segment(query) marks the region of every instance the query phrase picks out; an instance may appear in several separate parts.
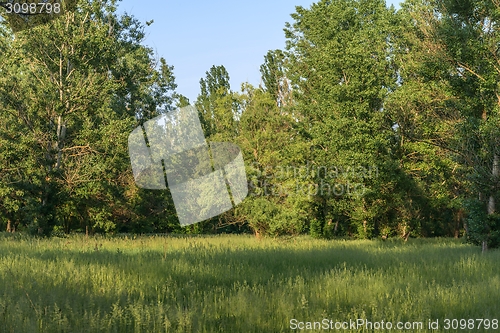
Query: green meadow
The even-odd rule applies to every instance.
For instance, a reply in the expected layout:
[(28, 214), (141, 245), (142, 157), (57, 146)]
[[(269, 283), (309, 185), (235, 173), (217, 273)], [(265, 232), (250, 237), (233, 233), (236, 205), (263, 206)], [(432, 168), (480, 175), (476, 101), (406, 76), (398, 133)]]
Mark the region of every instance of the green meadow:
[[(244, 332), (399, 331), (394, 325), (391, 330), (366, 326), (367, 321), (373, 325), (406, 323), (408, 332), (429, 331), (429, 322), (439, 321), (437, 332), (467, 331), (482, 332), (500, 331), (496, 320), (500, 319), (500, 250), (482, 254), (479, 248), (464, 244), (460, 240), (442, 239), (411, 239), (407, 242), (372, 240), (319, 240), (306, 237), (257, 239), (251, 236), (237, 235), (191, 237), (155, 236), (125, 236), (109, 238), (76, 236), (65, 238), (40, 239), (19, 235), (2, 234), (0, 238), (0, 332)], [(473, 319), (474, 329), (460, 330), (460, 319)], [(363, 325), (357, 328), (334, 326), (364, 320)], [(314, 322), (327, 323), (332, 327), (314, 329)], [(446, 329), (445, 319), (458, 319)], [(422, 321), (423, 327), (409, 326)]]

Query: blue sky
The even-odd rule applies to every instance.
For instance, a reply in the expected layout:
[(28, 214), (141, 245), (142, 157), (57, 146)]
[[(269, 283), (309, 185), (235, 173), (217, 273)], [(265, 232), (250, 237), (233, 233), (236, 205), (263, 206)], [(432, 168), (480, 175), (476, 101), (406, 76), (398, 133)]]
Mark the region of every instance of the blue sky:
[[(290, 14), (295, 12), (295, 6), (302, 6), (307, 8), (316, 1), (306, 0), (258, 0), (246, 1), (224, 0), (201, 1), (161, 0), (123, 0), (119, 6), (119, 11), (125, 11), (143, 22), (155, 20), (151, 26), (146, 27), (146, 37), (144, 44), (153, 48), (159, 57), (164, 57), (169, 65), (173, 65), (177, 86), (177, 92), (184, 95), (194, 102), (199, 92), (199, 81), (213, 65), (225, 65), (230, 77), (232, 90), (238, 90), (244, 81), (257, 86), (260, 81), (259, 68), (267, 51), (271, 49), (283, 49), (285, 45), (284, 28), (286, 22), (292, 22)], [(400, 0), (389, 0), (387, 4), (397, 4)]]

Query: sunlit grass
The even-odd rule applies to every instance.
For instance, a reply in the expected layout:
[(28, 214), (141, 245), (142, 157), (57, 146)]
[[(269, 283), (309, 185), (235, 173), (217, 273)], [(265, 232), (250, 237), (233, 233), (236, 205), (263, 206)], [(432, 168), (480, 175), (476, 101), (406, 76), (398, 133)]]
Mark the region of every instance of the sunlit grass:
[(325, 318), (342, 321), (364, 318), (373, 321), (424, 321), (449, 318), (500, 318), (500, 251), (493, 251), (483, 255), (478, 248), (463, 244), (456, 240), (410, 240), (406, 243), (395, 241), (325, 241), (303, 237), (292, 239), (256, 239), (250, 236), (85, 238), (78, 236), (62, 239), (38, 239), (0, 234), (0, 332), (289, 332), (292, 317), (300, 321), (319, 321)]

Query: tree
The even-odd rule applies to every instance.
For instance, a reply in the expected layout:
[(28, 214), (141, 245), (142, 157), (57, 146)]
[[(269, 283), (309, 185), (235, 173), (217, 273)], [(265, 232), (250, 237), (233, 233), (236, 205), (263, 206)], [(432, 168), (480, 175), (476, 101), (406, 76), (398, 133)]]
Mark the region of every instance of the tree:
[[(401, 167), (406, 179), (407, 199), (414, 207), (413, 221), (421, 226), (421, 236), (460, 236), (462, 232), (464, 211), (461, 205), (468, 187), (463, 179), (463, 169), (456, 159), (453, 141), (456, 136), (456, 125), (459, 119), (459, 113), (453, 106), (456, 100), (447, 77), (452, 68), (435, 33), (435, 27), (439, 20), (439, 16), (432, 5), (423, 1), (406, 1), (398, 13), (399, 21), (399, 31), (393, 45), (393, 53), (398, 75), (398, 86), (389, 96), (384, 106), (394, 120), (398, 143), (398, 153)], [(403, 207), (409, 206), (400, 201)]]
[(448, 202), (455, 207), (456, 216), (461, 216), (464, 208), (467, 214), (467, 236), (470, 241), (483, 246), (483, 250), (500, 244), (499, 235), (500, 225), (495, 205), (499, 194), (498, 158), (499, 146), (499, 100), (498, 40), (495, 28), (498, 20), (498, 4), (492, 1), (408, 1), (402, 6), (409, 22), (413, 22), (406, 55), (402, 61), (406, 67), (403, 72), (403, 88), (399, 94), (400, 124), (408, 137), (434, 147), (429, 149), (446, 156), (440, 161), (446, 161), (448, 170), (453, 169), (454, 176), (445, 178), (443, 184), (447, 183), (449, 196), (459, 197)]
[(143, 26), (130, 15), (116, 16), (115, 0), (103, 1), (79, 1), (76, 11), (67, 11), (44, 25), (12, 33), (3, 25), (3, 45), (10, 56), (1, 64), (0, 103), (2, 123), (0, 155), (2, 193), (8, 198), (1, 208), (3, 218), (28, 225), (33, 229), (48, 234), (56, 227), (62, 227), (66, 231), (84, 227), (107, 231), (114, 230), (117, 224), (130, 222), (134, 213), (130, 206), (133, 183), (128, 160), (127, 143), (128, 132), (145, 120), (169, 109), (174, 101), (173, 90), (175, 86), (172, 68), (161, 58), (159, 69), (156, 68), (152, 50), (140, 45), (144, 35)]
[(200, 114), (200, 120), (205, 133), (206, 137), (209, 138), (219, 132), (219, 137), (223, 133), (233, 136), (235, 132), (235, 114), (237, 110), (237, 102), (234, 98), (230, 88), (229, 75), (224, 66), (213, 66), (206, 73), (206, 78), (200, 79), (200, 87), (201, 91), (195, 104)]
[(303, 167), (303, 163), (307, 146), (294, 126), (294, 120), (290, 113), (284, 111), (278, 107), (273, 94), (260, 88), (256, 89), (250, 85), (244, 85), (240, 96), (242, 104), (242, 113), (239, 121), (237, 142), (244, 154), (249, 185), (249, 196), (235, 210), (233, 217), (234, 221), (247, 223), (256, 235), (297, 235), (307, 230), (311, 207), (311, 196), (307, 194), (308, 175), (303, 172), (299, 175), (299, 170)]
[(312, 5), (309, 10), (299, 6), (292, 16), (294, 23), (287, 25), (286, 31), (289, 66), (287, 72), (292, 83), (296, 113), (301, 115), (302, 132), (310, 146), (310, 162), (314, 169), (314, 181), (317, 191), (315, 198), (315, 218), (318, 222), (315, 230), (328, 233), (345, 234), (361, 237), (370, 237), (378, 234), (396, 218), (392, 199), (398, 190), (399, 166), (394, 152), (395, 142), (394, 122), (384, 108), (384, 102), (390, 91), (394, 89), (397, 78), (390, 49), (395, 33), (394, 11), (385, 7), (384, 1), (364, 0), (328, 1), (324, 0)]
[(500, 4), (495, 1), (469, 1), (441, 1), (437, 3), (443, 14), (438, 30), (442, 41), (446, 46), (446, 53), (454, 69), (449, 79), (456, 95), (460, 97), (457, 103), (461, 116), (461, 121), (458, 125), (457, 147), (463, 153), (462, 161), (469, 169), (469, 175), (475, 191), (476, 198), (469, 202), (469, 206), (482, 206), (485, 213), (481, 216), (472, 215), (469, 219), (470, 241), (482, 244), (483, 252), (489, 247), (500, 247), (500, 220), (497, 208), (497, 203), (500, 193), (500, 181), (499, 166), (500, 144), (500, 70), (498, 66), (499, 52), (498, 45), (500, 41), (496, 27), (500, 22)]
[(285, 71), (285, 64), (286, 58), (284, 52), (278, 49), (270, 51), (264, 56), (265, 62), (260, 67), (260, 69), (263, 85), (266, 91), (270, 93), (276, 101), (277, 105), (280, 107), (284, 107), (290, 104), (291, 100), (291, 91), (290, 82), (287, 77)]

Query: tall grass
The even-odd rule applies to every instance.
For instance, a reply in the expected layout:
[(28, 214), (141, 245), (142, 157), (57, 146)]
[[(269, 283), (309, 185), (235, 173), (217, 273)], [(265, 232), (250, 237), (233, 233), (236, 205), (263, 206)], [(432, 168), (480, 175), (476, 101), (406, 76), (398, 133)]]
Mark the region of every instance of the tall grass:
[(409, 322), (450, 319), (500, 318), (500, 252), (494, 251), (483, 255), (478, 248), (469, 246), (455, 240), (410, 240), (406, 243), (395, 241), (324, 241), (303, 237), (292, 239), (257, 239), (247, 236), (183, 237), (144, 237), (88, 238), (77, 236), (68, 238), (40, 239), (0, 234), (0, 332), (260, 332), (291, 332), (290, 321), (293, 317), (299, 321), (320, 321), (326, 318), (336, 321), (346, 321), (364, 318), (373, 321)]

